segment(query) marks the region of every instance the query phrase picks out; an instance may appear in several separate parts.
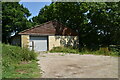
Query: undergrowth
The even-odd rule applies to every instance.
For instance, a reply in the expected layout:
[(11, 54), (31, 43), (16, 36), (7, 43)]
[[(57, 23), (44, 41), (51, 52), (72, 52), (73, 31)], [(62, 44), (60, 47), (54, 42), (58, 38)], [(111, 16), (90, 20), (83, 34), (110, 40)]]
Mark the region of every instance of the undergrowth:
[(79, 50), (78, 49), (74, 49), (71, 47), (52, 47), (54, 48), (49, 51), (53, 53), (53, 52), (57, 52), (68, 53), (79, 53)]
[[(37, 69), (38, 72), (38, 68), (37, 68), (38, 66), (36, 65), (37, 55), (34, 51), (30, 51), (26, 48), (22, 48), (20, 47), (14, 46), (3, 44), (2, 45), (2, 78), (15, 78), (15, 76), (17, 76), (23, 78), (28, 78), (30, 77), (29, 74), (33, 74), (32, 72), (30, 73), (26, 73), (26, 77), (25, 74), (18, 74), (18, 72), (16, 72), (16, 68), (17, 68), (19, 67), (19, 69), (23, 68), (24, 66), (25, 65), (26, 65), (26, 70), (25, 68), (24, 70), (25, 72), (29, 70), (31, 71), (31, 68), (28, 67), (31, 66), (29, 64), (31, 64), (35, 65), (33, 66), (33, 70)], [(25, 64), (20, 67), (19, 66), (17, 65), (21, 65), (21, 62), (30, 62), (32, 63), (26, 64)], [(37, 76), (33, 76), (31, 77), (35, 77)], [(27, 67), (27, 64), (29, 65)], [(20, 75), (22, 76), (19, 76)]]
[(52, 53), (59, 52), (64, 53), (68, 53), (81, 54), (81, 55), (86, 54), (100, 55), (111, 56), (120, 56), (120, 52), (116, 51), (111, 51), (99, 50), (93, 51), (85, 50), (79, 51), (78, 49), (74, 49), (70, 47), (55, 47), (49, 51)]

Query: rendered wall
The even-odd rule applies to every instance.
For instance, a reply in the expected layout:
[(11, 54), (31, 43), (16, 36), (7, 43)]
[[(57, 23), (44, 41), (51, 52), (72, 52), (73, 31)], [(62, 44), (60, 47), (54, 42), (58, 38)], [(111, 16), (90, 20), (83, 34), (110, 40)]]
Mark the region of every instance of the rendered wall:
[(21, 35), (21, 46), (23, 47), (27, 47), (28, 49), (29, 45), (29, 35)]
[(70, 46), (77, 47), (78, 45), (78, 36), (48, 36), (48, 48), (50, 51), (53, 47), (64, 46)]

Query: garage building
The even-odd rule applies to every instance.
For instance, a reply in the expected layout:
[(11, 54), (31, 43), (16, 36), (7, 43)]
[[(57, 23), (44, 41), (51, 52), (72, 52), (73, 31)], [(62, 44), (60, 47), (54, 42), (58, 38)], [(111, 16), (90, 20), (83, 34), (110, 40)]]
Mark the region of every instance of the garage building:
[(18, 36), (14, 36), (14, 38), (12, 40), (12, 44), (15, 45), (17, 44), (21, 46), (22, 47), (26, 47), (30, 49), (30, 50), (34, 50), (38, 52), (39, 51), (46, 51), (50, 50), (54, 47), (63, 46), (70, 46), (77, 47), (78, 43), (78, 36), (77, 32), (76, 32), (68, 27), (65, 26), (61, 23), (55, 20), (54, 20), (47, 22), (40, 25), (38, 25), (29, 29), (27, 29), (19, 33)]

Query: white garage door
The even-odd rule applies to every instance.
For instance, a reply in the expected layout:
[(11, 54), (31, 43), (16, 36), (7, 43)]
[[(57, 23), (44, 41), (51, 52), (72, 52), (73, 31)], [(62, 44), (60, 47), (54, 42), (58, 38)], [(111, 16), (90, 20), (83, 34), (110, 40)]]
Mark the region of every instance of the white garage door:
[(37, 36), (33, 36), (31, 37), (30, 38), (30, 50), (34, 49), (36, 52), (41, 51), (47, 51), (47, 36), (41, 36), (35, 37)]

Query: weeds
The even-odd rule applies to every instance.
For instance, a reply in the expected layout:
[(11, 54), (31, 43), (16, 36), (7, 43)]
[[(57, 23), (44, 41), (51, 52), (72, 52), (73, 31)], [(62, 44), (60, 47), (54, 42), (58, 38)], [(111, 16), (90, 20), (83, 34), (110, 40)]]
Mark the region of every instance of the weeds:
[[(23, 48), (15, 46), (14, 46), (3, 44), (2, 45), (2, 75), (3, 73), (2, 77), (5, 78), (15, 78), (15, 76), (24, 78), (35, 77), (31, 75), (34, 74), (29, 72), (27, 74), (26, 71), (28, 71), (28, 70), (32, 72), (31, 70), (33, 70), (33, 73), (36, 68), (38, 72), (39, 71), (37, 67), (39, 66), (36, 65), (37, 55), (35, 52), (31, 51), (30, 52), (27, 48)], [(22, 69), (20, 74), (19, 75), (19, 71), (17, 72), (16, 72), (17, 68)], [(22, 62), (29, 62), (32, 61), (29, 65), (29, 63), (25, 64), (19, 64)], [(30, 64), (31, 66), (33, 68), (30, 68)], [(21, 77), (20, 75), (21, 73)], [(26, 68), (23, 68), (24, 67)], [(23, 74), (24, 73), (26, 74)], [(30, 75), (32, 76), (29, 76)]]
[(67, 47), (55, 47), (51, 50), (49, 51), (53, 53), (56, 52), (69, 53), (79, 54), (83, 55), (84, 54), (88, 54), (99, 55), (112, 56), (120, 56), (120, 53), (116, 51), (107, 51), (103, 49), (98, 50), (94, 51), (85, 50), (85, 49), (82, 51), (80, 53), (78, 49), (74, 49), (70, 47), (71, 48)]
[(79, 53), (79, 50), (71, 48), (72, 47), (55, 47), (51, 50), (49, 51), (52, 52), (57, 52), (70, 53)]

